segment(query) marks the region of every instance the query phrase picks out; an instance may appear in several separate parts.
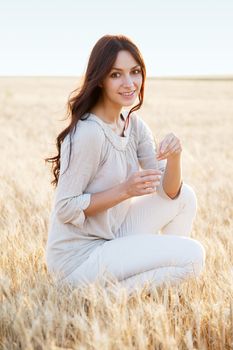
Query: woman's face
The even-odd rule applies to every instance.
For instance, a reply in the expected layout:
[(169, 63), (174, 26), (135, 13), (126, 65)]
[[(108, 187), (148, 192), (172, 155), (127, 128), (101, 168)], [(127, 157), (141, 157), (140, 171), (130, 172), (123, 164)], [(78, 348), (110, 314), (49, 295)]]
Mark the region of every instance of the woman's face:
[(108, 74), (103, 81), (102, 88), (103, 98), (111, 101), (111, 102), (120, 106), (131, 106), (135, 101), (140, 91), (142, 83), (142, 74), (140, 65), (135, 60), (131, 53), (125, 50), (121, 50), (118, 54), (115, 62), (111, 70)]

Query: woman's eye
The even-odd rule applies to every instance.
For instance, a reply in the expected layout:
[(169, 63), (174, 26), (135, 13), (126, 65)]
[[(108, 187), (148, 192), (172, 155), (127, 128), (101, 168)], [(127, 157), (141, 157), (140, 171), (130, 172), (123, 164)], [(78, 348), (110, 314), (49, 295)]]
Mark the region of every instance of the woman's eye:
[(117, 74), (121, 74), (117, 72), (118, 73), (112, 73), (111, 76), (112, 77), (114, 78)]
[[(141, 69), (137, 69), (133, 70), (134, 74), (140, 74), (141, 73)], [(112, 73), (111, 76), (113, 78), (117, 77), (117, 74), (121, 75), (120, 74), (119, 72), (114, 72), (116, 73)]]

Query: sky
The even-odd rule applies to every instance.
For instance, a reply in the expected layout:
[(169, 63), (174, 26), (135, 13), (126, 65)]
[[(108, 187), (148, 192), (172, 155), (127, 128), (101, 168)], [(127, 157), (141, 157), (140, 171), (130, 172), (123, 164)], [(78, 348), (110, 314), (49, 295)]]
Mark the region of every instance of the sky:
[(0, 0), (0, 76), (80, 76), (84, 74), (91, 50), (99, 38), (106, 34), (123, 34), (131, 38), (139, 48), (145, 61), (148, 77), (175, 76), (216, 75), (233, 75), (233, 0), (133, 0), (21, 0)]

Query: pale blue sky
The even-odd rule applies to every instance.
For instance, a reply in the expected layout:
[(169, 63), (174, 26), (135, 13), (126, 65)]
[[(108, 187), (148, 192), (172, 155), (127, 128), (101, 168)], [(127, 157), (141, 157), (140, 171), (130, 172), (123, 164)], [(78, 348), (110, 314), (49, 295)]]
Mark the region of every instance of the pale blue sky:
[(128, 36), (134, 41), (141, 51), (146, 64), (148, 76), (208, 75), (220, 75), (233, 74), (233, 0), (159, 0), (115, 0), (75, 0), (0, 0), (0, 75), (64, 75), (79, 76), (84, 73), (88, 58), (92, 48), (97, 40), (105, 34), (123, 34)]

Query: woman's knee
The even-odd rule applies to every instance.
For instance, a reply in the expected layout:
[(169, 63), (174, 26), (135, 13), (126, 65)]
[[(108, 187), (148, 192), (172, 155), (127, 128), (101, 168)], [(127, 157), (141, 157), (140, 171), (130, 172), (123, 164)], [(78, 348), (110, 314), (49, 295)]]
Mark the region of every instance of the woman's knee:
[(205, 249), (202, 244), (198, 241), (194, 239), (190, 239), (191, 246), (189, 250), (191, 267), (191, 273), (195, 275), (197, 278), (201, 273), (205, 266), (206, 254)]
[(191, 186), (185, 183), (183, 183), (181, 191), (181, 195), (183, 202), (184, 200), (185, 205), (189, 207), (189, 211), (190, 209), (195, 217), (197, 210), (197, 197), (195, 193), (195, 192)]

